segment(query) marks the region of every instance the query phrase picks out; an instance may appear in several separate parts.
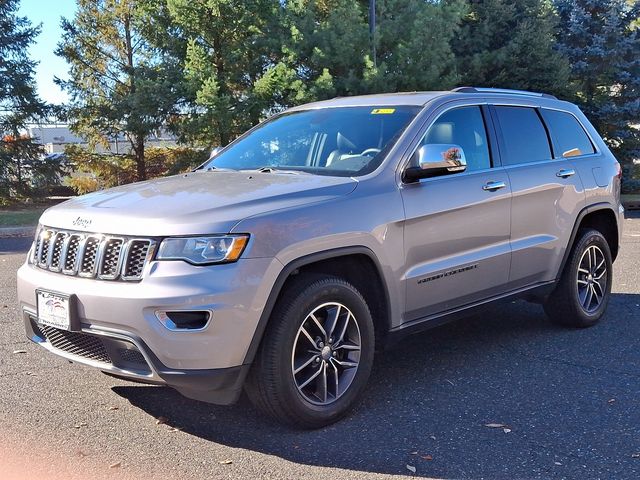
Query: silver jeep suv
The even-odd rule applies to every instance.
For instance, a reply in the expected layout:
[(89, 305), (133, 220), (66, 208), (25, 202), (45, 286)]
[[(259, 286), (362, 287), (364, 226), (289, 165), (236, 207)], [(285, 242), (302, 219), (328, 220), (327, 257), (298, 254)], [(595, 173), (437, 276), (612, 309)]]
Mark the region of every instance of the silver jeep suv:
[(375, 349), (391, 339), (463, 315), (488, 302), (515, 296), (542, 303), (553, 322), (582, 328), (593, 325), (603, 316), (611, 290), (613, 260), (617, 256), (623, 213), (619, 198), (621, 167), (578, 107), (546, 94), (465, 87), (446, 92), (402, 93), (333, 99), (289, 109), (250, 130), (191, 173), (114, 188), (75, 198), (45, 211), (27, 261), (18, 272), (19, 299), (28, 337), (54, 354), (122, 378), (168, 385), (190, 398), (226, 405), (237, 400), (243, 387), (258, 407), (276, 419), (306, 427), (320, 427), (343, 417), (362, 394), (371, 370)]

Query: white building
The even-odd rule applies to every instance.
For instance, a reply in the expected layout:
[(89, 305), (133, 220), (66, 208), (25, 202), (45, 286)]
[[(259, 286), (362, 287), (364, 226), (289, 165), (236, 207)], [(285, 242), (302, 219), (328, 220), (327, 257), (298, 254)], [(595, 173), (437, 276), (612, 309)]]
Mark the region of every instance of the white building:
[[(45, 154), (63, 153), (67, 145), (78, 145), (88, 148), (88, 142), (72, 132), (67, 124), (50, 124), (48, 125), (35, 125), (28, 128), (28, 133), (31, 138), (37, 139), (44, 146)], [(99, 144), (94, 150), (98, 153), (132, 154), (131, 144), (124, 135), (119, 135), (117, 139), (114, 137), (107, 148)], [(167, 147), (176, 146), (176, 137), (168, 132), (164, 131), (159, 131), (147, 138), (145, 145), (148, 147)]]

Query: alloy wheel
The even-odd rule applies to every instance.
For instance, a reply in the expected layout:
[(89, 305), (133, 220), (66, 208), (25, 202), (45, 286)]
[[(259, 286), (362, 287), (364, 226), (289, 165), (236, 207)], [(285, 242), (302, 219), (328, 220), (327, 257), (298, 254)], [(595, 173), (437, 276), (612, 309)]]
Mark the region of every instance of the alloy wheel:
[(591, 245), (582, 254), (579, 264), (577, 276), (577, 281), (578, 299), (580, 304), (585, 312), (590, 313), (596, 312), (605, 299), (608, 273), (606, 260), (604, 254), (600, 248), (595, 245)]
[(341, 303), (329, 302), (316, 307), (306, 317), (299, 328), (294, 341), (291, 363), (292, 373), (297, 390), (305, 400), (316, 405), (328, 405), (334, 402), (346, 392), (353, 381), (359, 366), (361, 349), (361, 337), (357, 319), (347, 307)]

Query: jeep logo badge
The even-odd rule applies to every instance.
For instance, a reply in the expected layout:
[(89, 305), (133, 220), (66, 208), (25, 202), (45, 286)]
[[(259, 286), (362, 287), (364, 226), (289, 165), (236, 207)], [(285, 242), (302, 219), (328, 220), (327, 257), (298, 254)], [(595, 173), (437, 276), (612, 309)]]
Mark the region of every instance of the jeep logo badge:
[(84, 228), (86, 229), (92, 222), (92, 220), (87, 218), (77, 217), (72, 223), (73, 225), (79, 227)]

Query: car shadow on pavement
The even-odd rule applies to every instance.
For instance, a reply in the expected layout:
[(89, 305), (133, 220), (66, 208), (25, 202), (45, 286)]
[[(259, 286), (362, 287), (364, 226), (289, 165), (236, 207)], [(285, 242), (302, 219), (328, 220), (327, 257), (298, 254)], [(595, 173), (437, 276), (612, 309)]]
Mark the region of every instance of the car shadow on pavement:
[(349, 417), (331, 426), (315, 431), (300, 431), (275, 424), (258, 413), (244, 397), (236, 406), (222, 407), (188, 400), (169, 388), (146, 386), (116, 386), (112, 390), (154, 417), (166, 417), (167, 423), (182, 431), (216, 443), (282, 457), (292, 462), (386, 474), (402, 474), (441, 478), (640, 478), (640, 459), (634, 457), (640, 449), (640, 412), (638, 408), (640, 352), (636, 345), (640, 330), (640, 295), (613, 294), (606, 318), (594, 328), (578, 330), (552, 326), (539, 306), (519, 301), (496, 305), (488, 312), (411, 337), (379, 355), (364, 400)]

